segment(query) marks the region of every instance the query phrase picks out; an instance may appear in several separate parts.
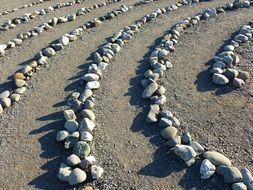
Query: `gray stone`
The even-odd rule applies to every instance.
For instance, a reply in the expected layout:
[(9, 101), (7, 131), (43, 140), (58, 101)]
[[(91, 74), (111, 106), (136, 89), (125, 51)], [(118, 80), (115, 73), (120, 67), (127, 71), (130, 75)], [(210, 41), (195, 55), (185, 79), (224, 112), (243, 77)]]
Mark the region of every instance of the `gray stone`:
[(3, 108), (1, 104), (0, 105), (0, 114), (4, 113), (3, 112)]
[(247, 186), (242, 182), (237, 182), (239, 183), (234, 183), (232, 186), (232, 190), (247, 190)]
[(67, 156), (66, 162), (69, 166), (73, 167), (77, 165), (81, 162), (80, 158), (76, 155), (75, 154), (71, 154), (68, 158)]
[(56, 53), (54, 49), (50, 47), (46, 48), (43, 52), (43, 56), (44, 55), (48, 57), (51, 57), (55, 55), (56, 55)]
[(84, 170), (86, 170), (96, 163), (96, 160), (94, 156), (90, 155), (90, 156), (85, 157), (81, 162), (79, 165), (80, 168)]
[(91, 142), (93, 139), (93, 137), (91, 133), (86, 131), (85, 131), (81, 133), (81, 140), (87, 142)]
[(234, 39), (236, 42), (243, 43), (249, 40), (249, 38), (245, 35), (241, 34), (237, 34), (239, 35), (236, 35)]
[(232, 183), (241, 182), (243, 178), (242, 179), (242, 175), (240, 171), (236, 167), (224, 166), (222, 165), (217, 167), (217, 171), (216, 172), (221, 175), (222, 175), (225, 182), (226, 183)]
[(89, 73), (85, 74), (82, 78), (82, 80), (84, 80), (88, 82), (93, 81), (98, 81), (99, 80), (99, 76), (96, 74), (92, 73)]
[(90, 119), (92, 121), (93, 121), (95, 120), (95, 116), (94, 112), (88, 109), (85, 109), (81, 111), (81, 113), (83, 116), (84, 117)]
[(169, 141), (165, 144), (171, 148), (175, 147), (177, 144), (181, 144), (181, 137), (179, 136), (177, 136), (173, 138), (169, 140)]
[(56, 141), (60, 142), (63, 141), (68, 137), (69, 133), (67, 131), (63, 130), (57, 132)]
[(224, 47), (224, 51), (234, 51), (235, 47), (232, 45), (227, 45)]
[(75, 132), (71, 134), (66, 138), (65, 144), (64, 142), (64, 147), (67, 149), (74, 147), (79, 140), (79, 135), (80, 137), (79, 132)]
[(142, 93), (142, 98), (147, 99), (145, 98), (150, 98), (153, 94), (158, 88), (158, 87), (157, 83), (153, 82), (154, 83), (149, 84), (144, 90)]
[(87, 83), (85, 89), (87, 89), (94, 90), (99, 88), (100, 87), (100, 83), (97, 81), (91, 81)]
[(68, 178), (71, 172), (71, 167), (67, 166), (65, 163), (61, 163), (61, 165), (58, 172), (58, 178), (62, 181), (68, 181)]
[(210, 161), (215, 165), (217, 166), (222, 165), (227, 166), (231, 166), (231, 162), (227, 157), (220, 153), (215, 151), (208, 151), (204, 153), (204, 158), (208, 159)]
[(166, 118), (171, 119), (173, 118), (173, 116), (172, 112), (168, 111), (161, 111), (160, 114), (161, 116)]
[(188, 161), (196, 157), (196, 153), (194, 149), (190, 146), (186, 145), (176, 145), (174, 149), (175, 154), (179, 156), (179, 157), (185, 161)]
[(20, 88), (21, 87), (23, 87), (26, 83), (26, 81), (19, 79), (15, 79), (15, 81), (14, 81), (16, 86)]
[(79, 184), (85, 181), (87, 177), (85, 172), (82, 170), (78, 168), (75, 168), (70, 174), (68, 178), (68, 181), (71, 186)]
[(212, 81), (216, 84), (220, 85), (224, 85), (228, 83), (229, 81), (229, 79), (223, 75), (222, 74), (214, 73), (212, 77)]
[(162, 137), (169, 140), (175, 138), (177, 134), (177, 130), (178, 132), (177, 128), (170, 126), (168, 127), (167, 127), (163, 130), (162, 130), (160, 134), (161, 134)]
[(74, 120), (67, 120), (64, 125), (64, 126), (68, 131), (73, 132), (77, 131), (79, 126), (78, 127), (78, 122), (77, 122)]
[(79, 130), (80, 133), (85, 131), (92, 132), (95, 127), (96, 126), (94, 122), (87, 118), (85, 118), (81, 121), (80, 125)]
[(93, 165), (92, 167), (91, 165), (91, 170), (92, 178), (98, 180), (96, 179), (100, 179), (102, 176), (102, 175), (104, 172), (103, 168), (102, 168), (99, 166)]
[(164, 117), (160, 119), (159, 124), (160, 127), (165, 127), (172, 126), (172, 121), (171, 120)]
[(89, 100), (86, 100), (84, 104), (84, 108), (86, 109), (90, 109), (94, 108), (95, 105), (93, 101)]
[(7, 108), (11, 106), (11, 99), (9, 98), (3, 98), (1, 101), (2, 106), (5, 108)]
[(85, 89), (81, 94), (79, 100), (83, 102), (85, 102), (87, 98), (91, 97), (93, 94), (92, 90), (88, 89)]
[(213, 165), (208, 159), (204, 159), (206, 160), (203, 160), (202, 164), (201, 162), (200, 171), (201, 179), (207, 179), (212, 176), (215, 172), (216, 168), (215, 165)]
[(243, 181), (246, 185), (247, 186), (248, 190), (253, 190), (253, 177), (250, 172), (247, 168), (243, 168), (241, 171), (241, 173), (243, 177)]
[(146, 119), (146, 123), (152, 123), (157, 122), (157, 116), (160, 110), (160, 109), (159, 105), (155, 104), (151, 105), (150, 106), (150, 110)]
[(63, 111), (64, 117), (66, 120), (76, 120), (76, 116), (73, 110), (71, 109), (67, 109), (69, 110), (65, 110)]
[(178, 119), (174, 116), (171, 120), (172, 120), (172, 125), (176, 127), (179, 127), (180, 125), (180, 123)]
[(21, 95), (19, 94), (15, 94), (13, 93), (10, 97), (10, 99), (14, 102), (18, 102), (20, 99)]
[(229, 68), (225, 70), (224, 75), (225, 76), (229, 79), (233, 79), (239, 75), (239, 71), (235, 69)]
[(236, 77), (243, 80), (244, 82), (250, 78), (250, 76), (249, 72), (245, 71), (239, 71), (239, 75)]
[(204, 153), (204, 149), (203, 146), (202, 146), (196, 141), (191, 141), (189, 145), (194, 149), (198, 156), (199, 155), (200, 155)]
[(224, 62), (220, 61), (216, 61), (213, 65), (213, 69), (216, 68), (224, 69), (226, 66), (226, 64)]
[(77, 142), (74, 148), (73, 153), (75, 154), (80, 158), (84, 158), (88, 156), (89, 156), (90, 152), (91, 152), (91, 148), (90, 147), (88, 143), (87, 145), (87, 143), (83, 141), (78, 141), (80, 142)]
[(236, 87), (240, 88), (245, 85), (245, 83), (242, 79), (236, 78), (234, 78), (233, 81), (233, 85)]
[(191, 141), (191, 136), (189, 132), (184, 132), (181, 139), (184, 144), (189, 144)]
[(165, 87), (161, 86), (159, 86), (157, 90), (156, 91), (156, 92), (159, 96), (164, 95), (166, 91)]

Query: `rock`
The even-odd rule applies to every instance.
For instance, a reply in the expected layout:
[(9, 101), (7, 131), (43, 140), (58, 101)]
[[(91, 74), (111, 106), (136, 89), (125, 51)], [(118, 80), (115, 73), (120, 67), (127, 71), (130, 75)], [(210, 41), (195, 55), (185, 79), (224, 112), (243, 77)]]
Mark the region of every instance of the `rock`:
[(81, 190), (92, 190), (94, 189), (90, 186), (86, 186), (86, 187)]
[(179, 136), (177, 136), (173, 138), (169, 140), (169, 141), (165, 144), (171, 148), (175, 147), (177, 144), (181, 144), (181, 137)]
[(26, 83), (26, 81), (19, 79), (15, 79), (15, 81), (14, 82), (17, 87), (23, 87)]
[(218, 166), (216, 172), (221, 175), (222, 175), (225, 182), (226, 183), (232, 183), (241, 182), (243, 178), (242, 179), (242, 175), (240, 171), (235, 167), (226, 166), (220, 165), (222, 166)]
[(230, 68), (229, 68), (225, 70), (224, 75), (229, 79), (233, 79), (239, 75), (239, 74), (238, 70)]
[(60, 142), (65, 140), (69, 134), (67, 131), (63, 130), (57, 132), (56, 141)]
[(200, 171), (201, 179), (207, 179), (212, 176), (215, 172), (216, 168), (215, 165), (213, 165), (208, 159), (204, 159), (206, 160), (203, 160), (202, 164), (201, 162)]
[(89, 119), (88, 118), (84, 118), (81, 122), (80, 124), (79, 131), (80, 133), (85, 131), (92, 132), (95, 127), (95, 123)]
[(189, 145), (194, 149), (198, 156), (199, 155), (200, 155), (204, 153), (204, 148), (196, 141), (191, 141)]
[(86, 109), (90, 109), (94, 108), (95, 104), (94, 105), (93, 101), (89, 100), (86, 100), (84, 104), (84, 108)]
[(90, 156), (85, 157), (81, 162), (79, 165), (81, 169), (86, 170), (90, 167), (95, 164), (96, 160), (95, 157), (90, 155)]
[(73, 110), (71, 109), (67, 109), (69, 110), (65, 110), (63, 111), (64, 117), (66, 120), (76, 120), (76, 116)]
[(245, 71), (239, 71), (239, 75), (236, 77), (243, 80), (244, 82), (250, 78), (250, 76), (249, 72)]
[(191, 159), (196, 157), (196, 153), (194, 149), (190, 146), (186, 145), (176, 145), (174, 149), (175, 154), (179, 156), (179, 157), (185, 161), (187, 161), (191, 160)]
[(213, 65), (213, 69), (217, 68), (224, 69), (226, 66), (226, 64), (221, 61), (216, 61)]
[(88, 109), (85, 109), (81, 111), (82, 116), (85, 118), (87, 118), (91, 120), (92, 121), (96, 120), (95, 119), (95, 115), (94, 112)]
[(253, 190), (253, 177), (250, 172), (247, 168), (243, 168), (241, 171), (241, 173), (243, 177), (243, 181), (246, 185), (247, 186), (248, 190)]
[(80, 137), (79, 132), (75, 132), (71, 134), (66, 138), (65, 144), (64, 142), (64, 147), (67, 149), (71, 148), (75, 146), (79, 140), (79, 135)]
[(20, 87), (22, 88), (18, 88), (14, 90), (15, 93), (22, 94), (25, 92), (26, 88), (27, 87)]
[(158, 97), (156, 101), (155, 100), (155, 104), (160, 105), (161, 106), (165, 104), (167, 100), (166, 96), (162, 95), (163, 96)]
[(20, 99), (21, 95), (19, 94), (15, 94), (13, 93), (10, 97), (10, 99), (14, 102), (18, 102)]
[(212, 77), (212, 81), (216, 84), (220, 85), (224, 85), (228, 83), (229, 82), (228, 78), (227, 78), (223, 75), (222, 74), (214, 73)]
[(152, 123), (157, 122), (157, 116), (159, 112), (160, 108), (159, 105), (155, 104), (154, 105), (150, 105), (150, 110), (148, 114), (146, 119), (146, 123)]
[(189, 144), (191, 141), (191, 136), (189, 132), (184, 132), (181, 139), (184, 144)]
[(61, 163), (61, 165), (58, 172), (58, 178), (62, 181), (68, 181), (68, 178), (71, 172), (71, 167), (67, 166), (65, 163)]
[(78, 168), (75, 168), (70, 174), (68, 178), (68, 181), (71, 186), (79, 184), (85, 181), (87, 177), (85, 172), (82, 170)]
[(161, 134), (162, 137), (169, 140), (175, 138), (178, 130), (177, 129), (177, 128), (170, 126), (168, 127), (167, 127), (163, 130), (162, 130), (160, 134)]
[(164, 95), (166, 91), (165, 87), (161, 86), (160, 85), (156, 91), (156, 93), (160, 96)]
[(79, 126), (78, 127), (78, 123), (74, 120), (67, 120), (64, 125), (64, 126), (68, 131), (73, 132), (77, 131)]
[(242, 79), (236, 78), (234, 78), (233, 81), (233, 85), (236, 87), (240, 88), (245, 85), (245, 83)]
[(171, 120), (164, 117), (160, 119), (159, 124), (160, 127), (165, 127), (172, 126), (172, 121)]
[(224, 51), (234, 51), (235, 47), (232, 45), (227, 45), (224, 47)]
[(68, 45), (69, 43), (69, 38), (65, 36), (63, 36), (59, 39), (59, 43), (60, 43), (64, 46)]
[(161, 116), (166, 118), (171, 119), (173, 118), (173, 114), (169, 111), (161, 111), (160, 114)]
[(82, 80), (84, 80), (88, 82), (93, 81), (98, 81), (99, 80), (99, 76), (97, 74), (91, 73), (87, 73), (89, 74), (85, 74), (82, 78)]
[(100, 179), (102, 176), (102, 175), (104, 172), (103, 168), (102, 168), (99, 166), (93, 165), (91, 168), (91, 170), (92, 178), (98, 180), (96, 179)]
[(77, 165), (81, 162), (80, 158), (74, 154), (71, 154), (68, 158), (67, 156), (66, 162), (69, 166), (73, 167)]
[(85, 89), (89, 89), (91, 90), (98, 89), (100, 87), (100, 83), (97, 81), (90, 81), (92, 82), (88, 82), (86, 85)]
[(77, 142), (75, 146), (73, 151), (75, 155), (76, 154), (79, 158), (84, 158), (88, 156), (89, 156), (89, 155), (91, 151), (89, 144), (87, 144), (87, 143), (83, 141), (78, 141), (80, 142)]
[(51, 57), (55, 55), (56, 55), (56, 53), (54, 49), (50, 47), (46, 48), (43, 52), (43, 56), (44, 55), (48, 57)]
[(157, 83), (153, 82), (154, 83), (149, 84), (144, 90), (142, 93), (142, 97), (143, 99), (150, 98), (153, 94), (158, 88), (158, 87)]
[(26, 65), (22, 70), (23, 74), (27, 74), (31, 72), (32, 71), (32, 67), (30, 65)]
[(22, 80), (26, 79), (26, 78), (23, 73), (15, 73), (14, 78), (14, 79), (18, 79)]
[(232, 190), (247, 190), (247, 186), (242, 182), (237, 182), (239, 183), (234, 183), (232, 186)]
[(240, 34), (239, 34), (234, 37), (234, 41), (241, 43), (243, 43), (249, 40), (249, 39), (246, 35)]
[(11, 99), (9, 98), (4, 98), (1, 100), (1, 104), (3, 108), (7, 108), (11, 106)]
[(2, 92), (0, 95), (0, 100), (4, 98), (8, 98), (10, 96), (10, 92), (6, 90), (7, 91)]
[(85, 102), (87, 98), (91, 97), (93, 94), (92, 90), (88, 89), (85, 89), (81, 94), (79, 100), (83, 102)]
[(3, 112), (3, 108), (1, 104), (0, 105), (0, 114), (4, 113)]
[(93, 139), (93, 137), (91, 133), (89, 132), (84, 131), (84, 132), (81, 133), (81, 140), (82, 140), (86, 142), (91, 142)]
[(176, 127), (179, 127), (180, 125), (180, 123), (178, 119), (174, 116), (172, 119), (172, 125)]
[(231, 166), (231, 161), (226, 157), (222, 154), (218, 152), (214, 151), (208, 151), (204, 153), (204, 158), (205, 158), (209, 160), (215, 165), (217, 166), (222, 165), (227, 166)]

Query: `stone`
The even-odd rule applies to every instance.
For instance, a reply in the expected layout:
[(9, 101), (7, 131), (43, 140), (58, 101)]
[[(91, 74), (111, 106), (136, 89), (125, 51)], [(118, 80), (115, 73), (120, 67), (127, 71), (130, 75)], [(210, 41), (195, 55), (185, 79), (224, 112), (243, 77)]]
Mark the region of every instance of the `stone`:
[(9, 98), (2, 98), (1, 103), (1, 104), (3, 108), (7, 108), (11, 106), (11, 99)]
[(80, 158), (84, 158), (88, 156), (89, 156), (90, 152), (91, 152), (91, 148), (90, 147), (88, 143), (87, 145), (87, 143), (83, 141), (78, 141), (80, 142), (77, 142), (74, 148), (73, 153), (75, 154)]
[(56, 53), (54, 49), (50, 47), (46, 48), (43, 52), (43, 56), (44, 55), (48, 57), (51, 57), (55, 55), (56, 55)]
[(150, 110), (146, 119), (146, 123), (152, 123), (157, 122), (157, 116), (159, 113), (160, 109), (159, 105), (155, 104), (151, 105), (150, 106)]
[(225, 76), (229, 79), (233, 79), (239, 75), (239, 71), (235, 69), (229, 68), (225, 70), (224, 75)]
[(236, 48), (232, 45), (227, 45), (224, 47), (224, 51), (234, 51), (235, 49)]
[(161, 111), (160, 114), (161, 116), (166, 118), (171, 119), (173, 118), (173, 116), (172, 112), (168, 111)]
[(160, 132), (161, 136), (164, 138), (169, 140), (175, 138), (178, 130), (177, 129), (177, 128), (170, 126), (168, 127), (167, 127), (163, 130)]
[(165, 127), (172, 126), (172, 121), (171, 120), (164, 117), (160, 119), (159, 124), (160, 127)]
[(79, 131), (80, 133), (85, 131), (92, 132), (95, 127), (95, 123), (89, 119), (88, 118), (84, 118), (81, 122), (80, 124)]
[(189, 132), (184, 132), (181, 139), (184, 144), (189, 144), (190, 143), (192, 139), (191, 140), (191, 136)]
[(222, 175), (225, 183), (232, 183), (241, 182), (243, 178), (242, 179), (242, 175), (238, 168), (234, 167), (226, 166), (220, 165), (222, 166), (218, 166), (216, 172), (220, 175)]
[(179, 157), (185, 161), (188, 161), (196, 157), (196, 153), (194, 149), (190, 146), (186, 145), (176, 145), (174, 149), (175, 154), (179, 156)]
[(91, 142), (93, 139), (93, 137), (91, 133), (86, 131), (85, 131), (81, 133), (81, 140), (87, 142)]
[(94, 156), (90, 155), (86, 157), (81, 161), (81, 163), (79, 165), (80, 168), (84, 170), (86, 170), (90, 167), (96, 163), (96, 160)]
[(231, 166), (232, 163), (231, 162), (227, 157), (220, 153), (215, 151), (208, 151), (204, 153), (204, 158), (205, 158), (212, 162), (212, 164), (216, 165), (217, 166), (223, 165), (226, 166)]
[(76, 120), (76, 116), (73, 110), (71, 109), (67, 109), (69, 110), (65, 110), (63, 111), (64, 117), (66, 120)]
[(212, 77), (212, 81), (216, 84), (220, 85), (224, 85), (228, 83), (229, 81), (229, 79), (223, 75), (222, 74), (214, 73)]
[(85, 109), (81, 111), (82, 116), (85, 118), (87, 118), (91, 120), (92, 121), (96, 120), (95, 119), (95, 115), (94, 112), (88, 109)]
[(166, 96), (162, 95), (163, 96), (158, 97), (156, 101), (155, 100), (155, 104), (160, 105), (161, 106), (165, 104), (167, 100)]
[(87, 89), (94, 90), (99, 88), (100, 87), (100, 83), (97, 81), (90, 81), (92, 82), (88, 82), (85, 87), (85, 89)]
[(65, 163), (61, 163), (58, 173), (58, 175), (57, 175), (60, 180), (63, 181), (68, 181), (68, 178), (71, 172), (71, 167), (67, 166)]
[(90, 186), (86, 186), (86, 187), (81, 190), (92, 190), (94, 189)]
[(67, 120), (64, 125), (64, 126), (69, 132), (73, 132), (77, 131), (79, 126), (78, 127), (78, 122), (77, 122), (74, 120)]
[(69, 38), (65, 36), (63, 36), (59, 39), (59, 43), (60, 43), (64, 46), (68, 45), (69, 43)]
[(203, 146), (202, 146), (196, 141), (191, 141), (189, 145), (194, 149), (198, 156), (199, 155), (200, 155), (204, 153), (204, 149)]
[(79, 140), (79, 135), (80, 137), (79, 132), (75, 132), (71, 134), (66, 138), (64, 145), (65, 148), (67, 149), (71, 148), (75, 146)]
[(239, 183), (234, 183), (232, 186), (232, 190), (247, 190), (247, 186), (242, 182), (237, 182)]
[(16, 86), (20, 88), (21, 87), (23, 87), (26, 83), (26, 81), (19, 79), (15, 79), (14, 83), (15, 83)]
[(250, 172), (247, 168), (243, 168), (241, 171), (242, 177), (243, 175), (243, 181), (245, 185), (246, 183), (246, 185), (248, 189), (249, 190), (253, 190), (253, 177)]
[(200, 167), (200, 171), (201, 179), (207, 179), (212, 176), (215, 172), (216, 168), (215, 165), (213, 165), (208, 159), (204, 159), (206, 160), (203, 160)]
[(0, 114), (4, 113), (3, 112), (3, 108), (1, 104), (0, 105)]
[(21, 95), (19, 94), (15, 94), (13, 93), (10, 97), (10, 99), (14, 102), (18, 102), (20, 99)]
[(175, 147), (177, 144), (181, 144), (181, 137), (179, 136), (177, 136), (173, 138), (169, 140), (169, 141), (165, 144), (171, 148)]
[(26, 65), (22, 70), (23, 74), (27, 74), (31, 72), (32, 71), (32, 67), (30, 65)]
[(82, 80), (84, 80), (88, 82), (93, 81), (98, 81), (99, 80), (99, 76), (96, 74), (92, 73), (89, 73), (85, 74), (82, 78)]
[(87, 98), (91, 97), (93, 94), (92, 90), (88, 89), (85, 89), (81, 94), (79, 100), (83, 102), (85, 102)]
[(239, 76), (238, 74), (237, 78), (241, 79), (245, 82), (246, 81), (250, 78), (250, 76), (249, 72), (245, 71), (239, 71)]
[(67, 156), (66, 162), (69, 166), (73, 167), (77, 165), (81, 162), (80, 158), (76, 155), (75, 154), (71, 154), (68, 158)]
[(227, 66), (226, 65), (224, 62), (220, 61), (216, 61), (213, 65), (213, 69), (218, 68), (223, 69)]
[(157, 83), (153, 82), (154, 83), (149, 84), (144, 90), (142, 93), (142, 97), (143, 99), (150, 98), (153, 94), (158, 88), (158, 87)]
[(19, 79), (22, 80), (26, 79), (26, 78), (23, 73), (15, 73), (13, 78), (15, 79)]
[(90, 109), (94, 108), (95, 105), (93, 101), (89, 100), (86, 100), (84, 104), (84, 108), (86, 109)]
[(172, 121), (172, 125), (176, 127), (179, 127), (180, 126), (180, 122), (175, 116), (171, 119)]
[(79, 184), (85, 181), (87, 177), (85, 172), (82, 170), (78, 168), (75, 168), (70, 174), (68, 178), (68, 181), (71, 186)]
[(14, 90), (15, 93), (22, 94), (26, 91), (26, 87), (20, 87), (22, 88), (18, 88)]
[(102, 175), (104, 172), (103, 168), (99, 166), (93, 165), (92, 167), (91, 165), (91, 170), (92, 178), (98, 180), (96, 179), (100, 179), (102, 176)]
[(160, 85), (156, 91), (156, 93), (160, 96), (164, 95), (166, 91), (165, 87), (161, 86)]
[(233, 85), (236, 87), (240, 88), (245, 85), (245, 83), (242, 79), (236, 78), (234, 78), (233, 81)]
[(243, 43), (249, 40), (249, 39), (246, 35), (240, 34), (239, 34), (235, 36), (234, 39), (236, 42)]
[(10, 92), (7, 90), (3, 92), (0, 94), (0, 100), (4, 98), (8, 98), (10, 96)]
[(56, 137), (56, 141), (59, 142), (63, 141), (68, 137), (69, 133), (65, 130), (60, 130), (62, 131), (58, 131)]

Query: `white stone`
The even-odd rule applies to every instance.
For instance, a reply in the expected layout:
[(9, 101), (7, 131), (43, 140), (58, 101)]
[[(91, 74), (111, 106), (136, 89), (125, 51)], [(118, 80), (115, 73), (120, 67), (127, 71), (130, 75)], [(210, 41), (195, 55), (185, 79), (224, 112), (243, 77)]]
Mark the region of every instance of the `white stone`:
[(216, 168), (215, 165), (214, 165), (207, 159), (203, 160), (203, 161), (200, 167), (200, 171), (201, 179), (207, 179), (212, 176), (215, 172)]

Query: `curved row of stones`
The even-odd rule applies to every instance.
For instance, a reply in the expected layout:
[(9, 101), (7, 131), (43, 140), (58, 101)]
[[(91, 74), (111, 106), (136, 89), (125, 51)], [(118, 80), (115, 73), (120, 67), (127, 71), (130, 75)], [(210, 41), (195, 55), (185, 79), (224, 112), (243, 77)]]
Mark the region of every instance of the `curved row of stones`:
[(0, 114), (3, 113), (4, 109), (8, 108), (13, 105), (20, 100), (22, 94), (27, 90), (28, 86), (28, 82), (31, 78), (34, 75), (40, 70), (41, 66), (46, 65), (50, 57), (55, 56), (57, 52), (62, 50), (66, 46), (70, 43), (78, 39), (78, 38), (84, 31), (92, 28), (97, 27), (105, 21), (110, 20), (116, 17), (121, 14), (124, 14), (131, 10), (135, 7), (144, 4), (146, 4), (160, 0), (142, 0), (132, 5), (134, 6), (130, 6), (122, 5), (120, 8), (110, 12), (105, 15), (87, 22), (83, 25), (74, 29), (74, 30), (69, 33), (65, 34), (58, 39), (52, 42), (49, 46), (44, 48), (37, 54), (32, 59), (33, 61), (19, 70), (14, 74), (13, 79), (15, 85), (15, 89), (10, 90), (6, 90), (0, 94)]
[(245, 82), (249, 79), (250, 75), (247, 71), (243, 71), (235, 67), (237, 66), (240, 61), (239, 56), (235, 54), (235, 49), (239, 47), (242, 43), (249, 41), (252, 37), (253, 32), (253, 28), (249, 25), (243, 25), (237, 33), (223, 49), (223, 50), (212, 59), (214, 63), (210, 72), (212, 75), (212, 81), (216, 84), (221, 85), (225, 85), (231, 82), (234, 86), (239, 88), (245, 85)]
[(20, 17), (18, 17), (11, 19), (5, 20), (3, 24), (0, 27), (0, 31), (5, 31), (16, 27), (17, 25), (26, 23), (33, 19), (37, 18), (38, 16), (42, 16), (47, 14), (53, 11), (55, 11), (62, 8), (72, 6), (76, 4), (79, 4), (84, 2), (87, 0), (72, 0), (72, 1), (61, 3), (55, 4), (57, 5), (49, 6), (49, 7), (38, 10), (35, 11), (31, 13), (27, 13)]
[[(89, 13), (96, 9), (100, 7), (103, 7), (113, 3), (121, 2), (124, 0), (108, 0), (108, 1), (93, 5), (88, 8), (82, 8), (77, 10), (76, 13), (70, 14), (63, 16), (59, 17), (55, 17), (51, 19), (47, 22), (42, 24), (27, 32), (25, 32), (17, 34), (16, 38), (4, 44), (0, 44), (0, 57), (5, 55), (5, 50), (7, 49), (11, 49), (17, 46), (21, 46), (24, 41), (33, 37), (37, 36), (41, 34), (45, 31), (47, 31), (51, 29), (55, 26), (63, 23), (75, 21), (77, 16), (80, 16), (86, 14), (84, 13)], [(101, 20), (102, 19), (97, 18), (92, 22), (95, 24), (100, 24)]]
[[(149, 62), (152, 69), (148, 70), (143, 74), (145, 78), (140, 81), (144, 89), (142, 96), (143, 99), (148, 99), (151, 101), (150, 110), (146, 119), (146, 123), (154, 123), (158, 122), (160, 127), (162, 128), (160, 135), (167, 141), (166, 143), (172, 152), (178, 156), (189, 166), (195, 163), (195, 159), (200, 158), (204, 158), (200, 167), (200, 175), (202, 179), (207, 179), (212, 176), (215, 172), (223, 177), (225, 183), (232, 184), (232, 190), (253, 190), (253, 178), (250, 172), (247, 168), (243, 168), (241, 171), (232, 165), (231, 161), (225, 155), (213, 150), (207, 150), (198, 142), (192, 139), (190, 133), (186, 131), (181, 134), (183, 135), (178, 134), (178, 130), (180, 126), (180, 122), (178, 118), (173, 115), (173, 113), (163, 108), (166, 102), (166, 98), (165, 94), (166, 90), (163, 86), (158, 84), (160, 78), (164, 77), (164, 71), (173, 67), (173, 66), (169, 59), (170, 53), (175, 51), (175, 46), (178, 42), (181, 32), (190, 27), (199, 23), (199, 21), (212, 17), (216, 17), (217, 14), (232, 10), (235, 10), (239, 7), (248, 7), (250, 4), (253, 5), (253, 1), (244, 1), (239, 4), (236, 0), (235, 3), (230, 3), (225, 6), (217, 8), (203, 10), (195, 16), (185, 19), (173, 26), (163, 38), (160, 44), (151, 54), (149, 58)], [(244, 28), (249, 28), (249, 25), (244, 25)]]
[[(193, 1), (189, 0), (182, 3), (174, 4), (163, 9), (158, 9), (154, 12), (145, 16), (131, 25), (125, 27), (112, 37), (111, 37), (109, 42), (99, 48), (94, 54), (93, 63), (89, 65), (88, 72), (81, 78), (82, 90), (73, 92), (68, 100), (68, 106), (71, 108), (63, 111), (65, 119), (64, 130), (58, 131), (56, 140), (64, 143), (65, 148), (69, 149), (73, 147), (73, 154), (66, 158), (66, 162), (61, 164), (58, 174), (59, 179), (63, 181), (68, 181), (70, 185), (76, 185), (86, 181), (86, 173), (91, 173), (93, 179), (99, 179), (102, 175), (104, 171), (100, 166), (96, 165), (96, 161), (95, 157), (91, 155), (91, 147), (89, 144), (93, 139), (93, 134), (96, 127), (95, 120), (95, 113), (91, 110), (95, 107), (94, 91), (100, 88), (100, 84), (99, 80), (103, 77), (103, 72), (116, 55), (120, 51), (122, 47), (132, 39), (134, 34), (138, 32), (144, 24), (148, 23), (164, 13), (176, 10), (183, 5), (187, 5)], [(80, 118), (75, 116), (79, 113)], [(80, 119), (80, 123), (76, 122)]]
[(16, 12), (19, 10), (25, 9), (25, 8), (34, 6), (40, 4), (41, 4), (48, 1), (53, 1), (51, 0), (38, 0), (29, 4), (26, 4), (21, 7), (12, 9), (13, 10), (2, 11), (4, 12), (0, 13), (0, 17), (5, 16), (3, 15), (7, 15), (11, 13)]

